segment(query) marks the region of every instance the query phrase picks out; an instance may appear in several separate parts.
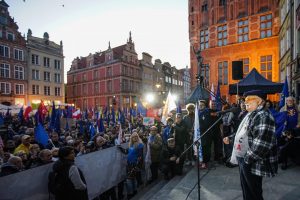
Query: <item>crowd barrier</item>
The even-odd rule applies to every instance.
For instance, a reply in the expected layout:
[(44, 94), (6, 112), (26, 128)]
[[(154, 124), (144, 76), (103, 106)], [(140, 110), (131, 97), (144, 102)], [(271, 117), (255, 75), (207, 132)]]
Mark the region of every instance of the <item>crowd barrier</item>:
[[(88, 192), (89, 199), (93, 199), (105, 191), (116, 185), (121, 181), (125, 179), (126, 173), (126, 155), (122, 154), (116, 147), (109, 148), (77, 157), (76, 156), (75, 164), (82, 170), (87, 182)], [(0, 200), (49, 200), (48, 185), (48, 175), (51, 170), (52, 172), (52, 163), (47, 165), (31, 169), (7, 176), (0, 177)], [(123, 144), (125, 148), (129, 144)]]

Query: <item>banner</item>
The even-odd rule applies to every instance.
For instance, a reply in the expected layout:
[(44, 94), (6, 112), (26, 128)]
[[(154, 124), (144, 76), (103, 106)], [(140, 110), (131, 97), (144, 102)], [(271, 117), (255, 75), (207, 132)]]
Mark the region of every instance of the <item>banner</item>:
[(148, 126), (154, 125), (154, 117), (144, 117), (143, 120), (143, 125)]
[[(86, 179), (89, 199), (93, 199), (105, 191), (116, 185), (126, 178), (126, 155), (122, 154), (115, 146), (110, 148), (87, 154), (82, 156), (76, 157), (75, 163), (82, 171)], [(53, 163), (46, 165), (3, 177), (0, 178), (0, 200), (49, 200), (48, 185), (48, 175), (52, 168)], [(125, 149), (128, 145), (127, 143), (122, 145)]]

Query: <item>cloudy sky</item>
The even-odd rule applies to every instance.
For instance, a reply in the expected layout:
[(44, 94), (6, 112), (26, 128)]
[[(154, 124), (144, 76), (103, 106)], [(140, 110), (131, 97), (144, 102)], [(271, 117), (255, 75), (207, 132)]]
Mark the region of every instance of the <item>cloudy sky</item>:
[(130, 30), (140, 60), (142, 52), (147, 52), (153, 56), (153, 60), (160, 59), (164, 62), (169, 62), (173, 67), (182, 68), (189, 64), (188, 14), (188, 0), (5, 0), (9, 5), (9, 11), (11, 16), (15, 18), (21, 33), (26, 35), (29, 28), (32, 30), (33, 36), (39, 37), (43, 37), (44, 32), (48, 32), (51, 40), (59, 44), (63, 40), (65, 60), (65, 74), (69, 69), (72, 61), (75, 57), (86, 56), (90, 53), (94, 53), (98, 51), (105, 51), (108, 47), (109, 40), (112, 47), (116, 47), (125, 43), (129, 36)]

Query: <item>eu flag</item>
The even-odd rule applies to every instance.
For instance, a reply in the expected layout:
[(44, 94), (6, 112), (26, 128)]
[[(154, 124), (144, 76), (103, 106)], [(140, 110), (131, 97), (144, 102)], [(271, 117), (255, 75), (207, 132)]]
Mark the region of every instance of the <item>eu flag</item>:
[(53, 100), (52, 109), (50, 121), (50, 130), (54, 130), (55, 128), (56, 113), (56, 110), (55, 105)]
[(222, 109), (221, 95), (220, 90), (220, 83), (218, 83), (216, 95), (215, 99), (216, 101), (216, 106), (218, 111), (221, 111)]
[(281, 95), (280, 103), (279, 104), (279, 108), (283, 107), (285, 104), (285, 99), (289, 96), (289, 92), (288, 85), (287, 76), (285, 80), (285, 81)]
[(102, 117), (101, 115), (99, 120), (98, 131), (100, 132), (104, 132), (105, 130)]
[(43, 145), (45, 148), (48, 143), (49, 137), (47, 133), (41, 123), (38, 123), (37, 127), (35, 129), (35, 140), (39, 143)]
[(18, 114), (18, 118), (21, 123), (23, 120), (23, 105), (20, 109), (19, 113)]
[(2, 115), (2, 113), (0, 113), (0, 125), (3, 125), (4, 123), (4, 119)]

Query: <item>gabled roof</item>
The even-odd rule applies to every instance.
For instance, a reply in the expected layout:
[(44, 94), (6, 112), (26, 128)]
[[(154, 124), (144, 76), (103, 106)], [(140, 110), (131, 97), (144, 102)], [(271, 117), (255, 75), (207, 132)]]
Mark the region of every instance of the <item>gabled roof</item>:
[(1, 0), (0, 3), (0, 5), (5, 7), (9, 7), (9, 5), (3, 0)]

